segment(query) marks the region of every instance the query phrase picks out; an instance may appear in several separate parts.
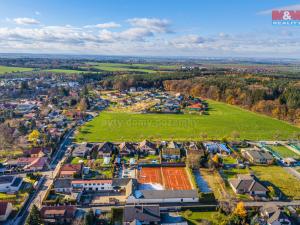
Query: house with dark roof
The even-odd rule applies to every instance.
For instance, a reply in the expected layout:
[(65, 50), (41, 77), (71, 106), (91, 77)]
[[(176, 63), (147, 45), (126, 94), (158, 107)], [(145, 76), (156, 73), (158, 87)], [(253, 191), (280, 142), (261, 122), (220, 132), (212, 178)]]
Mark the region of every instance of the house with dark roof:
[(65, 205), (63, 206), (43, 206), (40, 211), (42, 220), (46, 224), (71, 224), (71, 223), (74, 219), (76, 211), (77, 210), (75, 206)]
[(6, 201), (2, 201), (1, 203), (0, 201), (0, 222), (2, 222), (6, 221), (9, 216), (11, 213), (13, 209), (12, 205), (11, 203)]
[(55, 179), (53, 183), (54, 188), (55, 192), (62, 193), (70, 193), (72, 192), (72, 188), (71, 183), (72, 179), (64, 178), (57, 178), (59, 179)]
[(252, 163), (255, 164), (271, 164), (274, 162), (274, 158), (273, 157), (269, 152), (258, 149), (254, 149), (250, 148), (252, 149), (242, 149), (241, 152), (242, 156)]
[(240, 194), (249, 194), (253, 196), (266, 196), (268, 191), (268, 189), (261, 184), (257, 178), (253, 175), (243, 175), (239, 174), (237, 179), (229, 179), (229, 183), (235, 193)]
[(103, 142), (105, 143), (100, 143), (98, 149), (98, 156), (102, 158), (106, 157), (110, 157), (115, 151), (115, 147), (113, 143), (109, 142)]
[(136, 152), (135, 146), (131, 143), (127, 142), (122, 142), (119, 146), (119, 152), (120, 156), (126, 156), (135, 154)]
[(138, 147), (141, 153), (155, 155), (157, 152), (156, 144), (153, 143), (147, 140), (143, 140), (145, 141), (140, 142)]
[(267, 225), (290, 225), (292, 224), (290, 218), (278, 207), (274, 204), (271, 203), (264, 206), (260, 209), (260, 214), (262, 218), (263, 218)]
[(123, 220), (123, 225), (140, 224), (142, 225), (147, 224), (160, 224), (160, 210), (159, 205), (127, 205), (124, 207)]

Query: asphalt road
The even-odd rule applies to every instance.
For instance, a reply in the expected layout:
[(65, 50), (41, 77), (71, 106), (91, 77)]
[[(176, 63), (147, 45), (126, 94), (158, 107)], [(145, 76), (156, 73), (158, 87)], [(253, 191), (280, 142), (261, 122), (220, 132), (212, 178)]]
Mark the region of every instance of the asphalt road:
[(49, 166), (51, 170), (43, 172), (43, 178), (42, 176), (43, 181), (37, 188), (35, 192), (30, 195), (23, 207), (19, 212), (13, 221), (8, 224), (18, 225), (22, 225), (24, 224), (29, 213), (33, 205), (37, 205), (39, 208), (41, 205), (42, 199), (44, 198), (48, 188), (52, 185), (54, 178), (56, 177), (65, 158), (64, 155), (66, 150), (68, 146), (71, 142), (70, 137), (74, 132), (75, 129), (73, 128), (66, 134), (58, 149), (53, 157), (51, 162)]

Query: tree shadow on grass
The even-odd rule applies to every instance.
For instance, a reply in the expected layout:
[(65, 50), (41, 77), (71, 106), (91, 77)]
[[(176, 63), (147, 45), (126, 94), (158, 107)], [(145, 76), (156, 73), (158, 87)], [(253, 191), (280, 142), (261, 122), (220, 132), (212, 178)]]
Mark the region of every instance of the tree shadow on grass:
[(92, 133), (88, 130), (81, 130), (80, 133), (83, 134), (89, 134)]
[(277, 197), (278, 196), (280, 199), (285, 200), (289, 198), (277, 187), (277, 186), (272, 183), (268, 181), (261, 181), (267, 189), (269, 186), (273, 187), (273, 188), (275, 192)]

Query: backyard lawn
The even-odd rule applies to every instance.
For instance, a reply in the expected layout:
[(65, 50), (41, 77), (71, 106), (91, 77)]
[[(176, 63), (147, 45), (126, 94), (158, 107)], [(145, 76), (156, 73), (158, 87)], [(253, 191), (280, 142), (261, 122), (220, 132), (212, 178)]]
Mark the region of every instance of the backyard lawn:
[(289, 157), (295, 158), (297, 158), (295, 159), (300, 158), (300, 156), (291, 150), (282, 145), (277, 145), (279, 146), (270, 146), (272, 149), (273, 150), (279, 154), (280, 156), (284, 158)]
[(279, 134), (280, 139), (287, 139), (292, 136), (295, 132), (300, 132), (300, 128), (291, 125), (285, 122), (244, 110), (237, 107), (222, 103), (213, 101), (208, 101), (210, 108), (209, 115), (170, 114), (146, 114), (115, 112), (103, 112), (93, 120), (81, 127), (76, 137), (76, 142), (81, 142), (86, 141), (90, 142), (113, 141), (140, 141), (144, 139), (157, 140), (176, 140), (180, 141), (195, 140), (202, 140), (202, 134), (206, 134), (208, 139), (221, 139), (224, 137), (230, 137), (233, 132), (239, 132), (240, 139), (257, 140), (271, 140)]
[(251, 168), (259, 179), (264, 182), (268, 182), (272, 184), (281, 190), (287, 197), (291, 197), (291, 199), (294, 195), (294, 199), (300, 199), (300, 189), (299, 180), (295, 177), (287, 172), (286, 171), (285, 169), (279, 166), (252, 166)]
[(193, 224), (198, 225), (196, 224), (201, 224), (205, 221), (208, 221), (212, 223), (213, 224), (219, 224), (220, 221), (223, 216), (219, 213), (215, 211), (201, 212), (189, 211), (189, 210), (181, 213), (182, 216), (187, 220), (189, 224)]

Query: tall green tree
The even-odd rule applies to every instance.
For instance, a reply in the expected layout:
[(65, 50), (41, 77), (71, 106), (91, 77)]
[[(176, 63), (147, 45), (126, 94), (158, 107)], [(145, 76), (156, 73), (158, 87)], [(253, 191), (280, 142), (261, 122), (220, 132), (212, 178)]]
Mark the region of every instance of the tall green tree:
[(27, 219), (25, 224), (28, 225), (39, 225), (43, 224), (42, 221), (39, 210), (36, 205), (33, 205), (33, 206), (29, 215)]

